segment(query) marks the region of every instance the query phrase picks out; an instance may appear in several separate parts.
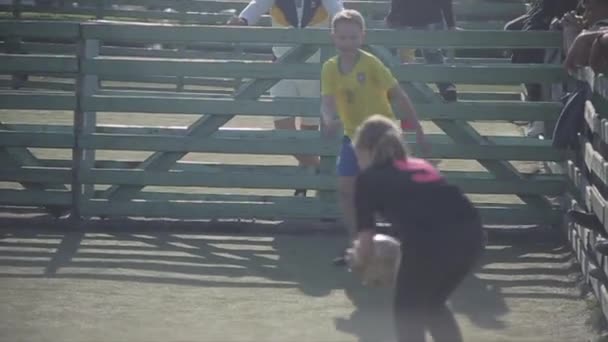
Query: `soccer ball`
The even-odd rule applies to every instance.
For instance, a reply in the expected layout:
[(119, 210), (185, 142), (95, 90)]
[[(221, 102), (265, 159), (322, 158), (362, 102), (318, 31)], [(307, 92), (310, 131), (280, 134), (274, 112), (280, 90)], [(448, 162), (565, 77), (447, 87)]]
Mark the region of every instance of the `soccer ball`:
[(383, 234), (376, 234), (373, 238), (373, 253), (369, 261), (364, 266), (359, 262), (357, 252), (358, 244), (356, 241), (354, 246), (347, 251), (347, 260), (350, 270), (354, 272), (361, 278), (362, 282), (365, 286), (390, 288), (394, 287), (401, 259), (401, 249), (400, 242), (396, 239), (390, 236)]

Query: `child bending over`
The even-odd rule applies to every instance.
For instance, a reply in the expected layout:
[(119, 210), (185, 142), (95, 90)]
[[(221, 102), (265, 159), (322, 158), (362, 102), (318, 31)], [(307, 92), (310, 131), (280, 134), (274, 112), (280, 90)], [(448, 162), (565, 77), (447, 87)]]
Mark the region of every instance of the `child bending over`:
[(477, 210), (458, 188), (449, 184), (431, 164), (421, 159), (409, 157), (398, 127), (390, 120), (383, 116), (378, 115), (367, 119), (358, 130), (355, 139), (355, 152), (362, 171), (356, 181), (355, 193), (357, 232), (355, 251), (359, 270), (374, 264), (370, 263), (373, 253), (373, 238), (376, 233), (374, 216), (379, 213), (392, 224), (392, 230), (401, 243), (401, 259), (395, 285), (394, 312), (398, 342), (424, 342), (427, 329), (431, 334), (435, 342), (461, 342), (462, 338), (458, 325), (446, 302), (448, 298), (474, 266), (483, 249), (482, 225)]

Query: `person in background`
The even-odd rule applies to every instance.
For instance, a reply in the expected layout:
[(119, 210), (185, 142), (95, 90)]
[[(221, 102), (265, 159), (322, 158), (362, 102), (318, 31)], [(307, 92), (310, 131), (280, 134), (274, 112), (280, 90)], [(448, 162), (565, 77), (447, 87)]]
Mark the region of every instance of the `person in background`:
[[(344, 8), (341, 0), (251, 0), (238, 16), (232, 18), (227, 24), (232, 25), (255, 25), (263, 14), (270, 13), (272, 20), (272, 25), (276, 27), (288, 27), (300, 29), (312, 27), (328, 28), (330, 19)], [(320, 95), (320, 85), (318, 80), (281, 80), (269, 91), (272, 97), (302, 97), (318, 99)], [(274, 124), (276, 129), (285, 130), (297, 130), (296, 117), (274, 117)], [(301, 155), (294, 156), (301, 167), (311, 168), (317, 171), (319, 166), (319, 156)], [(300, 130), (319, 131), (319, 118), (301, 117), (300, 122)], [(276, 46), (272, 48), (275, 59), (279, 58), (292, 48), (288, 46)], [(320, 55), (319, 51), (306, 62), (311, 63), (320, 63)], [(306, 196), (306, 189), (296, 189), (295, 196)]]
[[(557, 18), (561, 18), (567, 13), (576, 9), (578, 4), (578, 0), (536, 0), (531, 5), (527, 13), (511, 21), (505, 25), (505, 30), (516, 31), (546, 31), (550, 30), (552, 21)], [(546, 57), (546, 49), (518, 49), (512, 51), (511, 60), (513, 64), (526, 64), (531, 63), (544, 64)], [(526, 101), (543, 101), (543, 85), (536, 83), (528, 83), (524, 85), (526, 92)], [(535, 137), (545, 133), (544, 121), (530, 122), (526, 130), (526, 135)]]
[(578, 67), (589, 65), (593, 45), (596, 45), (596, 53), (601, 45), (599, 41), (604, 33), (608, 32), (608, 1), (604, 0), (585, 0), (583, 3), (584, 11), (582, 16), (578, 16), (574, 13), (567, 13), (561, 21), (561, 24), (564, 29), (564, 48), (568, 52), (563, 66), (570, 72), (574, 72)]
[(401, 254), (393, 304), (397, 338), (398, 342), (424, 342), (426, 331), (430, 332), (435, 342), (459, 342), (463, 340), (458, 324), (446, 301), (474, 267), (483, 250), (483, 228), (478, 211), (458, 187), (449, 184), (435, 168), (427, 161), (409, 156), (399, 128), (390, 120), (383, 116), (376, 115), (367, 119), (358, 129), (354, 139), (355, 150), (361, 171), (356, 183), (355, 191), (357, 239), (354, 244), (355, 261), (359, 264), (352, 266), (364, 273), (370, 273), (366, 267), (379, 267), (373, 263), (376, 230), (375, 217), (378, 213), (388, 220), (401, 244)]
[[(387, 26), (391, 28), (404, 29), (431, 30), (441, 30), (446, 27), (451, 30), (455, 30), (456, 28), (452, 5), (452, 0), (392, 0), (389, 13), (386, 18)], [(452, 83), (447, 82), (437, 84), (440, 94), (445, 101), (452, 102), (457, 101), (457, 91), (456, 86)], [(422, 54), (428, 64), (444, 64), (444, 56), (441, 49), (432, 48), (422, 49)], [(412, 50), (405, 49), (400, 52), (400, 56), (403, 61), (412, 61)]]

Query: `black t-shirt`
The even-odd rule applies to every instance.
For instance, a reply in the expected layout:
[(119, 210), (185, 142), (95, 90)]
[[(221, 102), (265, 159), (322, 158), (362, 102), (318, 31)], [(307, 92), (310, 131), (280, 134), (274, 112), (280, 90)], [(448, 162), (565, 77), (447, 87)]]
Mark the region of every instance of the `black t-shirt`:
[(437, 169), (425, 160), (414, 158), (409, 158), (405, 160), (398, 160), (364, 170), (357, 178), (355, 193), (355, 203), (357, 215), (357, 226), (359, 231), (375, 228), (375, 214), (380, 214), (391, 223), (398, 236), (402, 239), (411, 239), (428, 232), (451, 228), (450, 224), (477, 222), (479, 218), (477, 210), (459, 188), (446, 182)]

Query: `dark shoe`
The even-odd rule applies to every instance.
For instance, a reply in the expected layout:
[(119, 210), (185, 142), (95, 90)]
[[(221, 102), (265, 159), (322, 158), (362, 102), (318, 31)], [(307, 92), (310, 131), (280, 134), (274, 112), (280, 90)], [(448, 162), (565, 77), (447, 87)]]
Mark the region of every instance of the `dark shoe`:
[(444, 101), (449, 102), (456, 102), (457, 100), (457, 92), (455, 88), (456, 87), (450, 87), (442, 92), (441, 93), (442, 98), (443, 96)]
[(294, 193), (294, 196), (299, 197), (297, 196), (306, 197), (307, 195), (307, 190), (305, 189), (296, 189)]
[(594, 250), (598, 252), (603, 255), (608, 255), (608, 240), (603, 240), (596, 242), (594, 246)]

